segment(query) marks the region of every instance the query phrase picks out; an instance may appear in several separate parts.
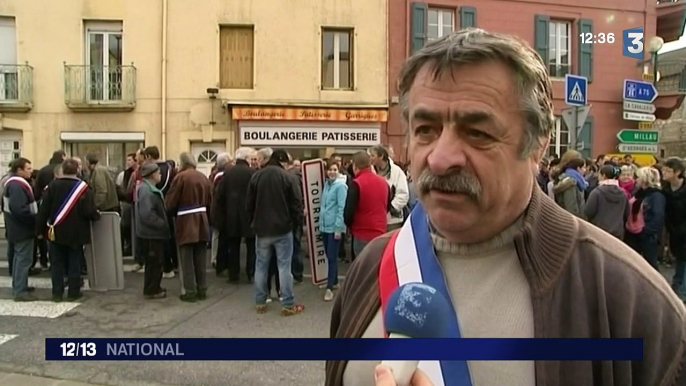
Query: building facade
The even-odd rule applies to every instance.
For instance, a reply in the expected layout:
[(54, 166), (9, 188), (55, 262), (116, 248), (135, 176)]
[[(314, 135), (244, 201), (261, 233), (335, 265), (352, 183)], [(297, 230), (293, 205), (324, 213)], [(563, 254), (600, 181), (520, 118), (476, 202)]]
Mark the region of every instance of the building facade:
[(181, 151), (191, 151), (206, 170), (219, 152), (235, 150), (238, 145), (288, 147), (297, 158), (325, 156), (335, 151), (350, 152), (381, 142), (387, 119), (388, 64), (386, 2), (358, 0), (320, 3), (225, 0), (191, 1), (85, 0), (64, 2), (7, 0), (0, 3), (0, 158), (4, 166), (20, 155), (34, 160), (38, 165), (45, 163), (54, 149), (61, 148), (74, 155), (99, 152), (102, 161), (114, 171), (123, 167), (127, 154), (143, 146), (157, 145), (167, 159), (176, 159)]
[[(622, 30), (644, 26), (644, 42), (655, 36), (657, 27), (656, 2), (648, 0), (631, 0), (603, 4), (592, 0), (567, 0), (532, 2), (526, 1), (482, 0), (434, 0), (427, 2), (404, 0), (392, 0), (389, 10), (390, 62), (389, 75), (391, 79), (389, 91), (391, 106), (389, 110), (388, 127), (389, 141), (395, 146), (397, 154), (406, 156), (405, 130), (398, 109), (397, 79), (403, 60), (430, 41), (461, 28), (476, 27), (492, 31), (516, 35), (528, 41), (548, 64), (550, 74), (553, 79), (555, 112), (557, 117), (555, 132), (550, 144), (550, 154), (562, 155), (569, 147), (569, 131), (561, 117), (564, 101), (564, 74), (584, 75), (589, 78), (588, 103), (592, 105), (589, 116), (579, 136), (579, 150), (588, 157), (604, 153), (616, 153), (618, 131), (623, 128), (636, 128), (636, 122), (623, 121), (622, 89), (624, 79), (641, 79), (642, 70), (635, 60), (622, 55)], [(663, 33), (671, 32), (669, 39), (674, 40), (683, 32), (683, 25), (663, 29)], [(580, 34), (605, 35), (593, 44), (582, 43)], [(645, 49), (645, 58), (650, 56)], [(614, 39), (608, 39), (611, 33)]]

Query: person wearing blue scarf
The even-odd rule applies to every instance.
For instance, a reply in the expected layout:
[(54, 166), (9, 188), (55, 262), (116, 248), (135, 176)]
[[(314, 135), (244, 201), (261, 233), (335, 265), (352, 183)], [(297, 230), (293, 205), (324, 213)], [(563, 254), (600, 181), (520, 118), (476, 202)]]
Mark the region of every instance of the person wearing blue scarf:
[(583, 218), (585, 203), (585, 192), (588, 187), (588, 183), (583, 176), (585, 169), (585, 161), (582, 159), (573, 159), (565, 165), (562, 174), (558, 177), (558, 181), (554, 187), (555, 199), (558, 204), (566, 210), (576, 216)]

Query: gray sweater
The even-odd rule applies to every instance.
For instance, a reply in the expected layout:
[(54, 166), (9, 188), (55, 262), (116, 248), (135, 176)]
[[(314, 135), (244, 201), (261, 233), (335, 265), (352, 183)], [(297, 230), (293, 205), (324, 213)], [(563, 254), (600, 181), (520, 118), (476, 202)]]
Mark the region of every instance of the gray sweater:
[(136, 236), (142, 239), (163, 240), (168, 240), (171, 236), (167, 219), (166, 210), (163, 197), (162, 192), (153, 185), (144, 180), (136, 189), (135, 214), (135, 228)]
[(625, 225), (630, 212), (628, 200), (623, 190), (617, 185), (613, 184), (601, 183), (598, 187), (591, 192), (586, 203), (584, 213), (587, 220), (602, 229), (620, 239), (624, 238)]

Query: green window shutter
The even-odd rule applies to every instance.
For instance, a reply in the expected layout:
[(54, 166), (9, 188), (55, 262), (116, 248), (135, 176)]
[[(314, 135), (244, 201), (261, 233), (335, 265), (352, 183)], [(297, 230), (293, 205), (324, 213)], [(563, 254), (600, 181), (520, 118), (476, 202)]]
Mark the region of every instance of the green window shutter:
[(548, 66), (549, 38), (549, 24), (550, 20), (549, 16), (543, 15), (535, 15), (534, 32), (534, 47), (537, 52), (541, 57), (547, 69)]
[[(589, 82), (591, 82), (593, 77), (593, 44), (589, 43), (582, 43), (582, 39), (578, 36), (578, 74), (587, 77)], [(588, 33), (593, 34), (593, 24), (592, 20), (586, 19), (580, 19), (578, 23), (578, 29), (579, 35)]]
[(592, 116), (588, 116), (584, 124), (580, 134), (577, 140), (578, 144), (578, 151), (582, 154), (584, 158), (591, 158), (592, 154), (593, 132), (594, 120)]
[(476, 22), (476, 7), (470, 7), (464, 6), (459, 8), (460, 18), (460, 29), (472, 27), (476, 27), (477, 23)]
[(422, 48), (426, 42), (428, 7), (426, 3), (414, 2), (411, 5), (411, 53), (413, 54)]

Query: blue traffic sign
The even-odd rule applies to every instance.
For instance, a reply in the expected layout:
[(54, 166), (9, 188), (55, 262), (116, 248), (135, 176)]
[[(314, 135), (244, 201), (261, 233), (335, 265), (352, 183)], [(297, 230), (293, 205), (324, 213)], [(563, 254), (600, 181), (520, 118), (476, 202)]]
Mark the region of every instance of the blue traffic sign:
[(630, 101), (648, 103), (652, 103), (657, 98), (658, 94), (657, 90), (652, 82), (641, 81), (628, 79), (624, 79), (623, 99)]
[(587, 104), (587, 96), (588, 82), (587, 78), (582, 76), (566, 74), (565, 79), (565, 100), (566, 104), (574, 106), (583, 106)]

